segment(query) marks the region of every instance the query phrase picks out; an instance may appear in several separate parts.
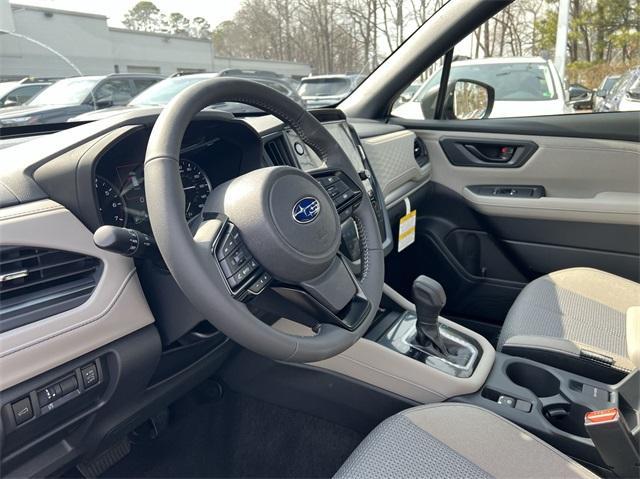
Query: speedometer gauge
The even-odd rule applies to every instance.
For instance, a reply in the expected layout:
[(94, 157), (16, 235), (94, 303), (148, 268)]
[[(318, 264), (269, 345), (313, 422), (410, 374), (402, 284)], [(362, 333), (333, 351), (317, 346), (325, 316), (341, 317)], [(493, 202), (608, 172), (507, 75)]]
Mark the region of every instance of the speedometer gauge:
[(211, 190), (211, 185), (208, 178), (200, 166), (190, 160), (182, 159), (179, 162), (179, 170), (182, 182), (185, 198), (185, 216), (188, 221), (199, 215), (203, 208), (206, 200)]
[(127, 218), (126, 209), (124, 201), (118, 190), (107, 180), (97, 175), (95, 181), (95, 185), (97, 196), (99, 210), (104, 224), (122, 227), (125, 226)]

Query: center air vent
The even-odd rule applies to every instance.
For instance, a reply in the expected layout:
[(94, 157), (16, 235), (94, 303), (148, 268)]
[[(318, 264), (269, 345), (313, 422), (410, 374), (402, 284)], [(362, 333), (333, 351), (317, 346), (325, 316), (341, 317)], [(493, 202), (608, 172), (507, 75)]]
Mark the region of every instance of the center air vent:
[(414, 140), (414, 157), (417, 163), (421, 168), (426, 166), (429, 162), (428, 150), (427, 150), (426, 146), (421, 138), (417, 137)]
[(0, 333), (76, 307), (88, 299), (96, 286), (99, 274), (100, 262), (97, 258), (69, 252), (40, 248), (13, 246), (1, 246), (0, 251)]
[(265, 150), (270, 161), (273, 166), (295, 166), (295, 163), (291, 155), (284, 136), (280, 135), (275, 138), (266, 142), (265, 145)]

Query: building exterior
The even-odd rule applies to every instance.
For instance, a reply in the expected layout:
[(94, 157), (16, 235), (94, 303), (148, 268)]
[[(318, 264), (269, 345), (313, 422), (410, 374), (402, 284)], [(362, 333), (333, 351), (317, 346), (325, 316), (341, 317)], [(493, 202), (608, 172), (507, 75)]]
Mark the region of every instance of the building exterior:
[(133, 72), (171, 74), (178, 72), (190, 72), (219, 71), (226, 68), (268, 70), (294, 77), (307, 76), (311, 70), (310, 66), (292, 62), (216, 57), (212, 42), (204, 39), (184, 38), (158, 33), (139, 32), (109, 27), (105, 16), (9, 3), (8, 0), (0, 0), (0, 29), (30, 38), (42, 44), (35, 44), (23, 38), (0, 32), (0, 79), (22, 78), (26, 76), (43, 77), (64, 77), (78, 74), (71, 66), (46, 48), (51, 48), (63, 55), (85, 75)]

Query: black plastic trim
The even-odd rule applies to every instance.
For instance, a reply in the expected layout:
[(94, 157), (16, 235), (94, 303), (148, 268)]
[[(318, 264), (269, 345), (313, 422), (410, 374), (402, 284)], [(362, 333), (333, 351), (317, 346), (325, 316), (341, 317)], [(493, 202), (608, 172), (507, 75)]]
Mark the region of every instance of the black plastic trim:
[[(483, 139), (455, 136), (457, 137), (442, 137), (439, 142), (449, 162), (455, 166), (490, 168), (518, 168), (524, 165), (528, 161), (538, 148), (537, 144), (531, 141), (523, 140), (505, 140), (498, 138), (493, 138)], [(477, 150), (483, 146), (498, 147), (506, 146), (515, 148), (513, 155), (508, 161), (503, 161), (484, 159), (480, 157), (481, 153), (472, 151), (472, 148)]]
[(411, 120), (394, 117), (390, 119), (390, 123), (412, 130), (447, 131), (464, 132), (475, 132), (493, 134), (508, 134), (592, 139), (594, 138), (636, 142), (640, 142), (640, 116), (635, 112), (615, 112), (611, 113), (597, 113), (514, 118), (470, 120)]

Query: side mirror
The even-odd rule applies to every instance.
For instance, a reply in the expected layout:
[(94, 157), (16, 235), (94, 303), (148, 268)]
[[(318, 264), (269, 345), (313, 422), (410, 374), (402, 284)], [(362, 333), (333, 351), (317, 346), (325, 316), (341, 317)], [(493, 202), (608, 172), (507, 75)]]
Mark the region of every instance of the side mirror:
[(596, 96), (600, 98), (602, 98), (606, 97), (607, 92), (603, 89), (600, 89), (596, 90)]
[[(492, 111), (495, 99), (495, 91), (493, 87), (480, 81), (467, 79), (459, 79), (448, 84), (443, 111), (443, 119), (457, 119), (461, 120), (480, 119), (488, 118)], [(425, 94), (421, 102), (421, 110), (425, 119), (433, 119), (439, 90), (439, 86), (435, 86)]]
[(404, 94), (399, 97), (400, 103), (405, 103), (410, 101), (412, 97), (412, 95), (406, 94)]
[(95, 106), (96, 104), (96, 109), (100, 109), (109, 107), (113, 106), (113, 102), (111, 98), (112, 97), (104, 97), (102, 98), (96, 99)]
[(492, 111), (495, 99), (495, 92), (494, 88), (487, 84), (475, 80), (463, 79), (459, 79), (449, 87), (444, 106), (444, 118), (449, 119), (467, 120), (488, 118)]
[(11, 98), (7, 98), (2, 105), (4, 107), (9, 107), (18, 106), (18, 101), (15, 99)]

